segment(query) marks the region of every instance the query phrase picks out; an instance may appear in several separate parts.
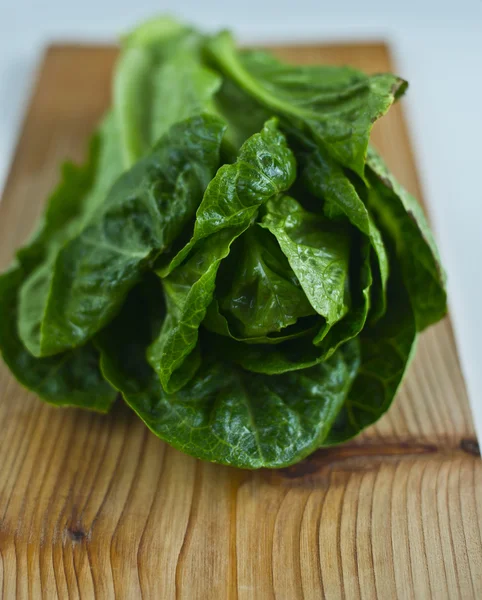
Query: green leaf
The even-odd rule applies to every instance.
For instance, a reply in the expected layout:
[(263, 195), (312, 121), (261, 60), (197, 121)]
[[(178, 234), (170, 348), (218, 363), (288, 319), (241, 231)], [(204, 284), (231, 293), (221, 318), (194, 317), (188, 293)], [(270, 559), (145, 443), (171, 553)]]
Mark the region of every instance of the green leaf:
[(307, 329), (304, 337), (291, 337), (274, 346), (263, 345), (255, 346), (247, 346), (231, 339), (220, 338), (214, 335), (208, 344), (222, 348), (222, 355), (238, 364), (248, 371), (275, 375), (310, 368), (327, 360), (340, 346), (359, 335), (365, 325), (370, 305), (370, 293), (372, 282), (370, 266), (370, 244), (366, 238), (362, 238), (359, 247), (352, 257), (350, 268), (351, 307), (345, 316), (331, 327), (325, 324), (320, 328), (319, 322), (315, 329)]
[(217, 299), (214, 297), (207, 310), (205, 318), (202, 324), (208, 331), (228, 337), (245, 344), (271, 344), (276, 345), (295, 338), (314, 336), (319, 328), (319, 317), (315, 315), (299, 318), (295, 324), (289, 326), (278, 333), (254, 336), (247, 337), (236, 333), (236, 323), (230, 323), (233, 319), (228, 320), (225, 315), (221, 313)]
[(234, 259), (228, 267), (230, 272), (226, 269), (220, 275), (220, 283), (224, 284), (225, 292), (218, 291), (217, 295), (223, 313), (231, 315), (242, 337), (249, 338), (259, 338), (282, 330), (296, 323), (299, 318), (316, 314), (305, 295), (297, 278), (293, 272), (286, 257), (282, 252), (274, 236), (269, 232), (255, 225), (247, 230), (241, 238)]
[(62, 246), (78, 234), (89, 220), (100, 208), (109, 189), (124, 167), (121, 155), (118, 131), (112, 114), (108, 114), (91, 143), (88, 159), (84, 167), (78, 167), (70, 163), (65, 164), (63, 168), (62, 179), (48, 201), (46, 212), (38, 233), (31, 244), (18, 252), (18, 256), (26, 272), (26, 278), (20, 290), (19, 301), (19, 334), (24, 344), (34, 356), (41, 356), (41, 328), (45, 307), (48, 301), (57, 256)]
[(389, 287), (388, 308), (386, 315), (373, 326), (365, 328), (359, 337), (361, 352), (361, 364), (356, 378), (345, 402), (323, 445), (330, 445), (346, 441), (356, 435), (365, 428), (378, 420), (389, 408), (396, 394), (414, 352), (417, 335), (415, 316), (406, 291), (400, 281), (392, 281)]
[(19, 382), (49, 403), (60, 405), (77, 406), (103, 412), (108, 411), (117, 394), (103, 378), (99, 369), (99, 354), (90, 343), (74, 351), (43, 359), (36, 358), (28, 351), (19, 336), (19, 292), (34, 274), (44, 266), (52, 247), (58, 247), (83, 217), (99, 159), (99, 138), (95, 137), (91, 144), (88, 161), (81, 168), (67, 162), (63, 167), (61, 180), (48, 202), (44, 218), (30, 243), (17, 252), (17, 261), (13, 268), (0, 276), (0, 351), (6, 363)]
[(395, 179), (389, 172), (379, 155), (371, 148), (368, 157), (368, 174), (371, 185), (367, 201), (369, 210), (375, 214), (380, 226), (393, 241), (395, 245), (395, 251), (401, 266), (403, 278), (413, 306), (418, 332), (439, 320), (447, 313), (447, 300), (445, 286), (445, 274), (441, 265), (439, 254), (434, 238), (419, 204)]
[(253, 98), (238, 86), (230, 79), (223, 78), (221, 86), (214, 97), (214, 106), (213, 110), (223, 118), (227, 124), (227, 128), (225, 140), (229, 156), (233, 158), (230, 162), (234, 161), (243, 143), (250, 137), (261, 130), (264, 124), (273, 115)]
[(355, 246), (358, 250), (352, 253), (350, 268), (350, 290), (351, 304), (348, 312), (343, 318), (327, 330), (322, 328), (312, 342), (321, 349), (320, 356), (326, 359), (342, 344), (358, 335), (365, 325), (371, 304), (371, 293), (373, 280), (370, 262), (371, 251), (369, 242), (363, 235)]
[(313, 309), (324, 318), (329, 326), (340, 320), (348, 311), (348, 272), (350, 253), (350, 230), (342, 224), (338, 225), (320, 216), (305, 211), (297, 201), (290, 197), (285, 196), (280, 199), (269, 203), (261, 225), (269, 230), (276, 238)]
[(222, 260), (228, 255), (233, 238), (229, 230), (224, 230), (217, 236), (210, 236), (197, 248), (186, 262), (163, 280), (163, 284), (168, 312), (159, 335), (147, 352), (150, 363), (160, 377), (162, 384), (167, 391), (175, 391), (184, 385), (200, 364), (200, 357), (197, 352), (193, 355), (198, 343), (198, 330), (213, 296), (217, 271)]
[(125, 164), (130, 166), (147, 153), (158, 139), (168, 131), (171, 126), (207, 110), (213, 106), (213, 97), (221, 85), (221, 78), (210, 69), (203, 65), (201, 54), (203, 38), (199, 33), (172, 20), (166, 18), (144, 23), (126, 38), (115, 72), (113, 96), (114, 113), (120, 130)]
[(275, 377), (249, 374), (219, 360), (207, 360), (192, 380), (181, 390), (173, 394), (166, 394), (156, 375), (142, 357), (153, 335), (164, 310), (160, 302), (152, 302), (155, 293), (150, 288), (146, 293), (140, 286), (131, 293), (120, 315), (99, 337), (97, 342), (102, 352), (101, 362), (104, 375), (123, 395), (128, 404), (157, 436), (184, 452), (206, 460), (245, 468), (282, 467), (298, 461), (321, 445), (342, 405), (357, 370), (358, 362), (358, 350), (356, 342), (346, 346), (325, 363), (309, 370)]
[(58, 247), (69, 237), (71, 229), (76, 226), (85, 213), (87, 202), (103, 152), (104, 141), (102, 134), (92, 136), (89, 148), (87, 161), (80, 167), (70, 162), (62, 164), (60, 181), (48, 200), (46, 207), (36, 231), (27, 246), (17, 251), (17, 256), (25, 270), (32, 271), (47, 258), (49, 247), (54, 246)]
[(202, 36), (170, 19), (163, 18), (149, 21), (136, 29), (125, 40), (114, 78), (113, 108), (106, 117), (99, 131), (99, 155), (94, 170), (93, 186), (83, 203), (84, 214), (73, 226), (61, 231), (60, 239), (51, 241), (45, 262), (39, 266), (22, 288), (20, 312), (20, 334), (24, 342), (33, 354), (38, 356), (52, 353), (41, 344), (41, 330), (44, 311), (49, 299), (58, 252), (63, 244), (80, 232), (83, 227), (101, 208), (114, 181), (139, 158), (147, 153), (158, 138), (168, 130), (171, 125), (212, 106), (212, 98), (220, 86), (221, 80), (215, 73), (202, 65), (200, 52)]
[(386, 290), (389, 273), (389, 263), (387, 254), (381, 234), (376, 224), (354, 186), (344, 172), (341, 166), (322, 151), (318, 150), (311, 153), (306, 161), (305, 167), (302, 174), (302, 180), (310, 192), (317, 197), (325, 201), (325, 214), (330, 217), (344, 215), (356, 227), (369, 238), (375, 252), (376, 266), (380, 283), (380, 296), (378, 304), (376, 318), (382, 316), (386, 309)]
[(183, 35), (188, 31), (193, 31), (189, 27), (181, 23), (177, 20), (167, 15), (163, 15), (152, 18), (145, 21), (126, 34), (122, 36), (121, 41), (124, 46), (128, 46), (132, 45), (139, 46), (159, 46), (163, 48), (165, 44), (179, 36)]
[(18, 381), (45, 401), (54, 405), (79, 407), (100, 412), (107, 412), (115, 400), (116, 392), (104, 379), (99, 369), (99, 353), (91, 343), (78, 349), (47, 358), (37, 358), (28, 352), (18, 336), (17, 321), (18, 291), (25, 277), (23, 269), (18, 265), (0, 276), (0, 336), (0, 351), (5, 362)]
[(178, 307), (165, 322), (159, 338), (154, 342), (148, 353), (150, 363), (158, 374), (165, 389), (169, 391), (175, 391), (170, 382), (173, 373), (180, 368), (197, 344), (199, 327), (213, 298), (216, 275), (221, 261), (229, 255), (231, 245), (252, 223), (256, 217), (260, 206), (289, 188), (295, 178), (295, 161), (283, 135), (278, 130), (276, 123), (273, 119), (266, 123), (262, 131), (248, 139), (241, 149), (236, 163), (222, 166), (209, 185), (197, 213), (193, 236), (189, 242), (160, 274), (165, 277), (164, 288), (169, 301)]
[(57, 255), (46, 304), (37, 311), (36, 321), (40, 323), (38, 341), (28, 347), (32, 352), (47, 356), (84, 344), (116, 314), (130, 288), (138, 282), (143, 271), (151, 266), (157, 256), (168, 248), (178, 235), (187, 221), (193, 216), (202, 196), (203, 192), (218, 166), (219, 152), (224, 126), (217, 117), (205, 115), (191, 118), (172, 127), (149, 154), (118, 179), (101, 206), (91, 217), (80, 234), (66, 244)]
[(380, 74), (368, 76), (357, 70), (349, 67), (319, 66), (295, 66), (282, 63), (266, 52), (237, 52), (232, 37), (225, 31), (208, 40), (207, 49), (211, 59), (224, 75), (232, 80), (267, 109), (284, 118), (294, 127), (308, 134), (320, 148), (324, 148), (337, 161), (356, 172), (363, 178), (368, 144), (373, 123), (385, 113), (391, 105), (407, 88), (406, 82), (392, 74)]

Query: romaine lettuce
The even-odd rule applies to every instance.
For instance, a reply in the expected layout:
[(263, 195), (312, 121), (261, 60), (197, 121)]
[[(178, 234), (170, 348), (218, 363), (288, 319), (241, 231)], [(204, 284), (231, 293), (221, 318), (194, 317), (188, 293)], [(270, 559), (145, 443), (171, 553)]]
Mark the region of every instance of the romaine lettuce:
[(350, 67), (286, 65), (265, 52), (238, 51), (228, 33), (208, 36), (164, 17), (147, 23), (125, 37), (114, 80), (113, 105), (94, 137), (85, 166), (65, 165), (60, 183), (50, 199), (40, 228), (30, 243), (18, 252), (14, 266), (0, 277), (0, 351), (16, 378), (48, 402), (107, 412), (118, 393), (155, 434), (177, 448), (202, 459), (248, 468), (287, 466), (301, 460), (317, 448), (343, 442), (377, 420), (389, 408), (414, 352), (417, 334), (446, 313), (445, 278), (434, 240), (419, 204), (395, 180), (369, 143), (370, 129), (408, 87), (402, 79), (389, 74), (368, 76)]

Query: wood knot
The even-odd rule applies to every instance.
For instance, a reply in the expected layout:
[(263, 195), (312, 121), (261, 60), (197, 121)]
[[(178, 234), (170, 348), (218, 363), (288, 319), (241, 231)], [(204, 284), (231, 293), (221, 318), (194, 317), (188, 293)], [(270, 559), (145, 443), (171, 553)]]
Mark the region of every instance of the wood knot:
[(460, 449), (465, 452), (474, 456), (480, 457), (480, 448), (478, 442), (475, 438), (463, 438), (460, 443)]
[(66, 528), (66, 532), (70, 539), (75, 543), (79, 543), (83, 541), (87, 537), (87, 533), (83, 530), (82, 526), (72, 525), (67, 527)]

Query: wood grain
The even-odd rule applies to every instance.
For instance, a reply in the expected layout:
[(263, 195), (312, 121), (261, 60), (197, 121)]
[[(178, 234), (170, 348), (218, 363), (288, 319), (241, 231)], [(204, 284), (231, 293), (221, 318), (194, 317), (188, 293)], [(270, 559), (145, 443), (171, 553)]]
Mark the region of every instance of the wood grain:
[[(317, 453), (297, 466), (279, 471), (247, 472), (203, 463), (177, 452), (154, 437), (132, 413), (119, 403), (108, 417), (48, 407), (18, 385), (4, 366), (0, 366), (0, 589), (4, 598), (76, 598), (295, 599), (482, 598), (482, 468), (449, 318), (422, 335), (415, 361), (391, 411), (377, 424), (349, 445)], [(58, 163), (65, 158), (82, 160), (89, 135), (108, 103), (115, 48), (59, 46), (47, 49), (0, 206), (0, 268), (8, 264), (16, 247), (25, 241), (41, 211), (44, 199), (58, 179)], [(389, 70), (391, 65), (385, 46), (378, 44), (276, 48), (278, 55), (297, 62), (350, 63), (370, 72)], [(400, 105), (375, 128), (374, 140), (401, 181), (417, 196), (421, 194)]]

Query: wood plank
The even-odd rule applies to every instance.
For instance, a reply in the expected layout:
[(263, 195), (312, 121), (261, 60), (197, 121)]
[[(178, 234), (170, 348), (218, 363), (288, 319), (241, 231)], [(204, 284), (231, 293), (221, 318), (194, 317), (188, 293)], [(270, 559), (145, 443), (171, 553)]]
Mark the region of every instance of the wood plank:
[[(310, 598), (482, 598), (482, 468), (449, 318), (424, 333), (404, 384), (390, 412), (378, 423), (345, 447), (318, 452), (299, 465), (284, 470), (249, 472), (203, 463), (178, 452), (154, 437), (133, 414), (119, 403), (108, 417), (48, 407), (18, 385), (2, 364), (0, 368), (0, 587), (3, 597), (197, 598), (283, 599)], [(88, 137), (109, 102), (111, 72), (118, 52), (108, 47), (54, 46), (45, 55), (0, 207), (0, 267), (5, 267), (32, 230), (47, 195), (58, 179), (58, 163), (65, 158), (82, 160)], [(278, 55), (295, 62), (350, 63), (369, 72), (389, 70), (392, 64), (385, 45), (379, 44), (275, 48)], [(377, 125), (373, 139), (397, 176), (419, 198), (421, 192), (400, 105)]]

